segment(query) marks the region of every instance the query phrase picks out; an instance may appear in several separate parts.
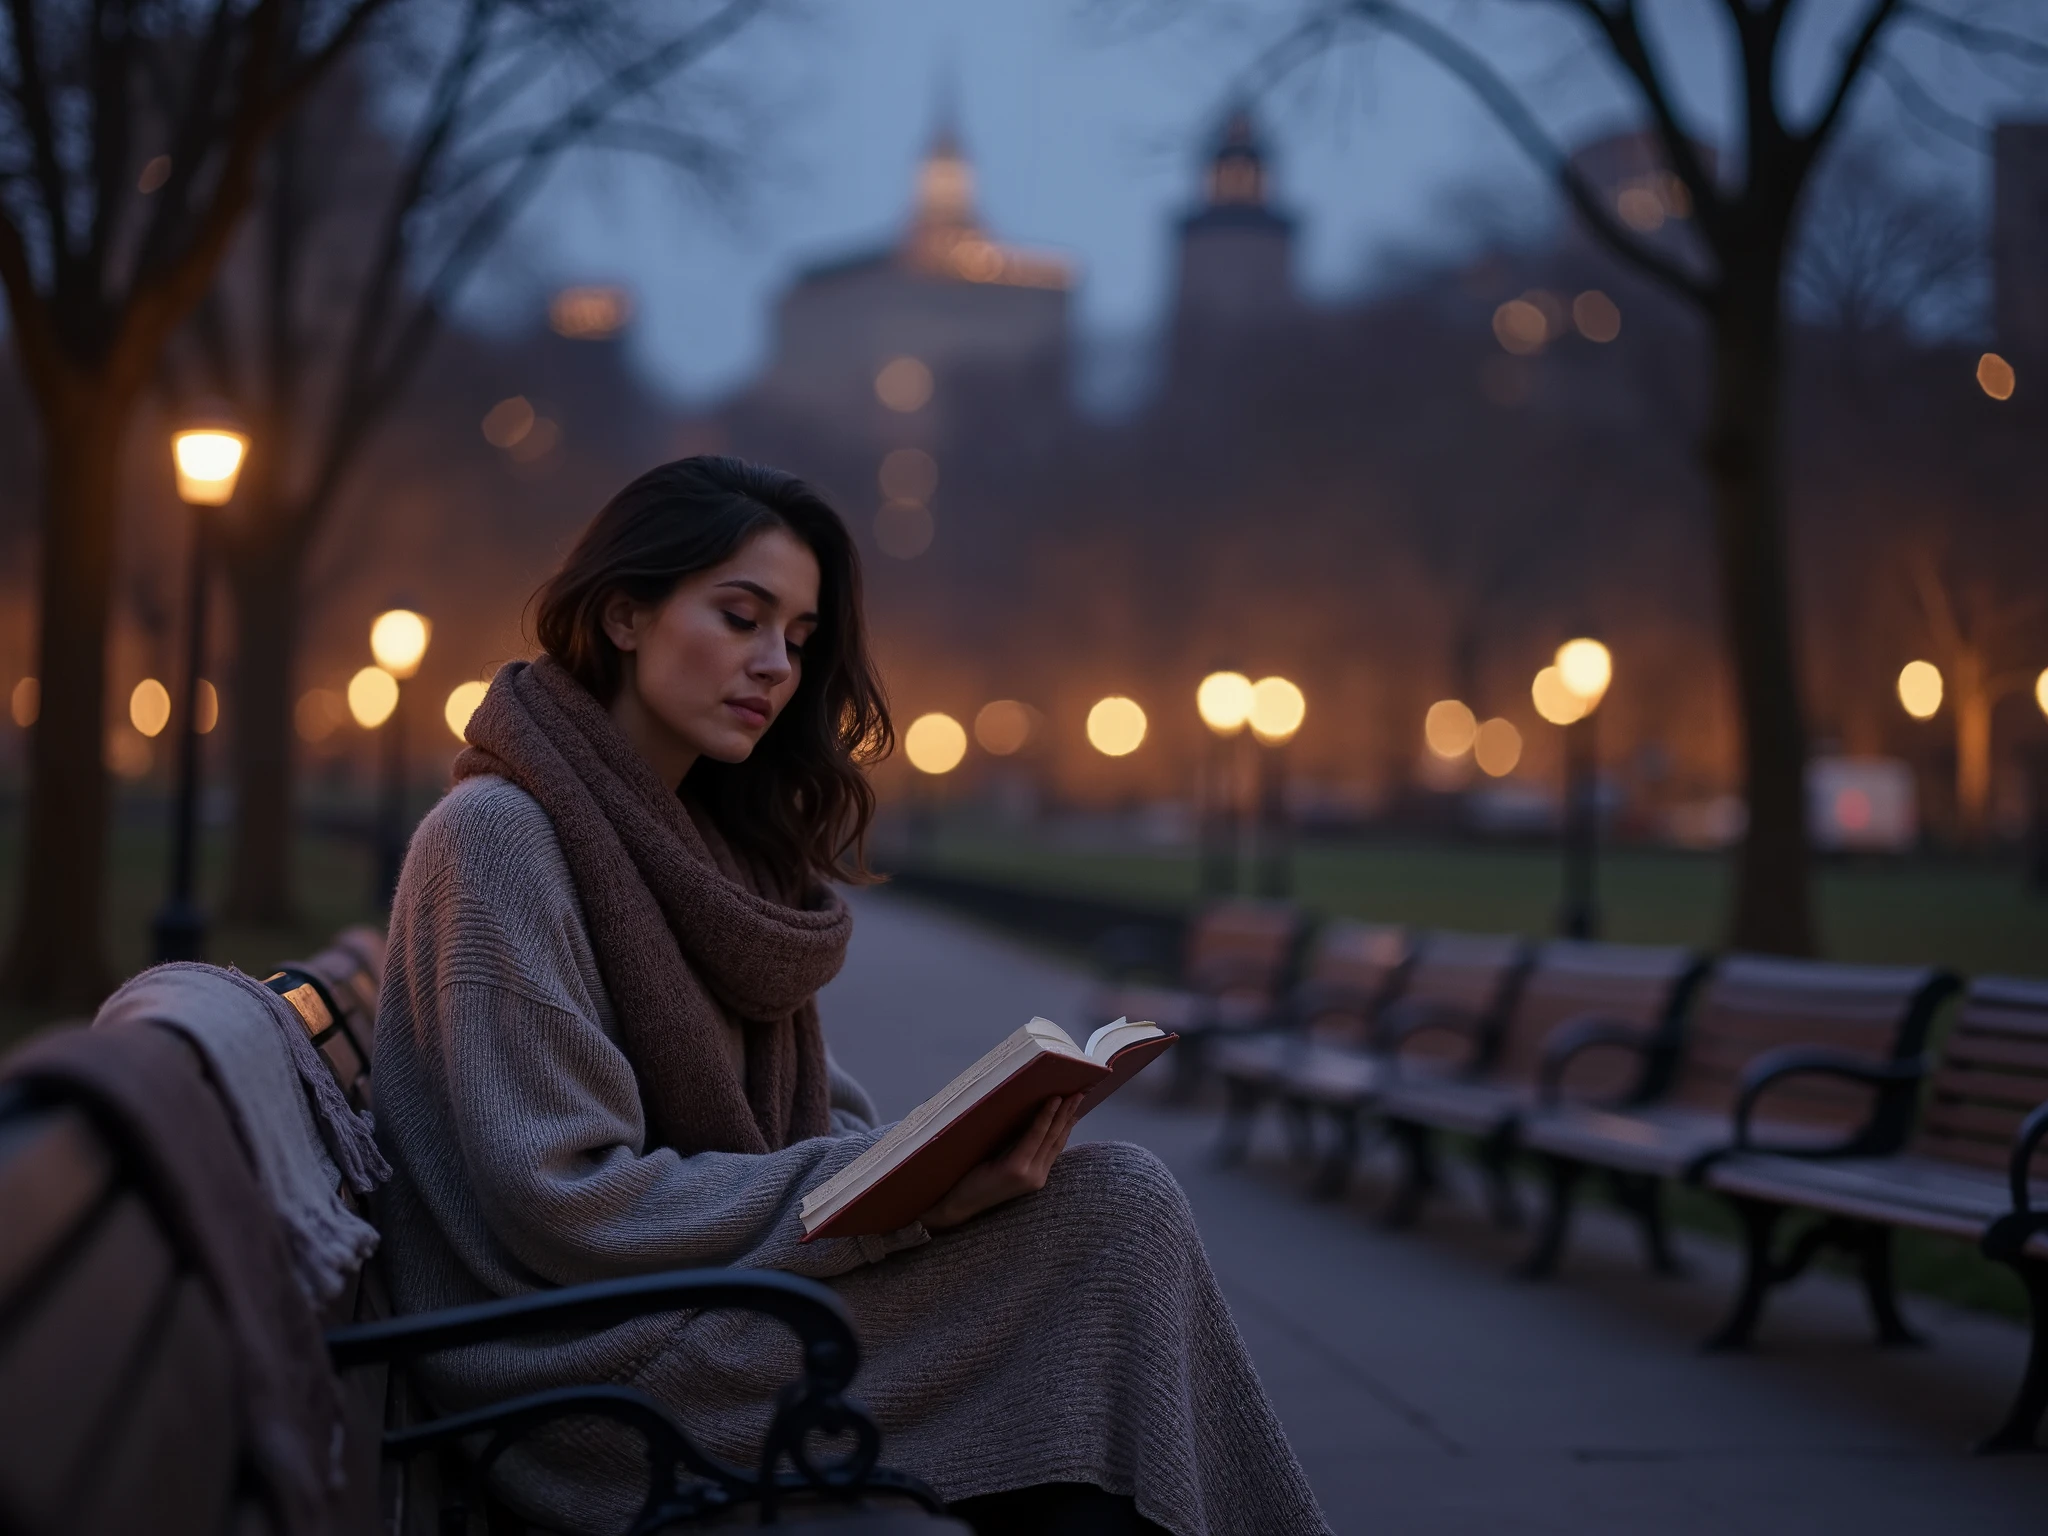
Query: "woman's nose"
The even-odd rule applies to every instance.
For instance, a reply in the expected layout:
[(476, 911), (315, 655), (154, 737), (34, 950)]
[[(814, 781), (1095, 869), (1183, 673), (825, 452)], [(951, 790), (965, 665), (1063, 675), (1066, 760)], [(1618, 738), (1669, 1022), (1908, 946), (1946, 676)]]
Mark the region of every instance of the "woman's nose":
[(780, 635), (765, 636), (763, 643), (756, 648), (750, 668), (751, 675), (766, 682), (779, 682), (790, 674), (792, 667), (786, 643)]

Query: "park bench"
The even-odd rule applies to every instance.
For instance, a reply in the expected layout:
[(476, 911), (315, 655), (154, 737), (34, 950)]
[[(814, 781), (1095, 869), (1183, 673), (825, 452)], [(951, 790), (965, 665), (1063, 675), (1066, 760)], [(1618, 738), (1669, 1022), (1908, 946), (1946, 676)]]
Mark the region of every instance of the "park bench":
[[(1398, 993), (1413, 948), (1407, 929), (1393, 925), (1334, 919), (1318, 929), (1301, 977), (1279, 1008), (1273, 1028), (1217, 1043), (1210, 1063), (1226, 1091), (1227, 1110), (1217, 1156), (1226, 1165), (1243, 1160), (1261, 1108), (1273, 1097), (1287, 1074), (1309, 1051), (1325, 1048), (1354, 1052), (1370, 1051), (1379, 1015)], [(1308, 1126), (1297, 1103), (1288, 1123), (1297, 1155), (1306, 1158), (1313, 1150)]]
[[(1732, 1153), (1708, 1167), (1706, 1183), (1733, 1202), (1745, 1235), (1746, 1273), (1740, 1296), (1712, 1343), (1740, 1348), (1752, 1338), (1770, 1289), (1797, 1278), (1822, 1251), (1832, 1247), (1856, 1258), (1881, 1342), (1916, 1342), (1896, 1309), (1891, 1274), (1891, 1233), (1905, 1227), (1965, 1239), (2017, 1272), (2029, 1299), (2033, 1334), (2028, 1368), (2007, 1420), (1979, 1448), (1991, 1451), (2031, 1448), (2048, 1402), (2048, 982), (1989, 977), (1973, 982), (1947, 1035), (1910, 1146), (1889, 1155), (1812, 1158), (1751, 1150), (1753, 1109), (1763, 1097), (1791, 1079), (1819, 1075), (1890, 1085), (1863, 1060), (1797, 1047), (1760, 1057), (1745, 1074), (1735, 1112)], [(1777, 1236), (1782, 1218), (1794, 1210), (1818, 1216), (1780, 1252)]]
[[(1267, 1025), (1287, 988), (1305, 927), (1302, 911), (1286, 902), (1229, 899), (1214, 902), (1196, 914), (1188, 925), (1178, 962), (1158, 954), (1153, 930), (1137, 928), (1108, 932), (1097, 944), (1098, 957), (1106, 974), (1089, 1010), (1097, 1024), (1121, 1017), (1152, 1021), (1182, 1037), (1175, 1051), (1175, 1093), (1185, 1095), (1199, 1082), (1212, 1043), (1222, 1036), (1256, 1031)], [(1171, 983), (1163, 985), (1141, 980), (1145, 972), (1171, 971)]]
[(1394, 1074), (1393, 1057), (1399, 1054), (1406, 1065), (1446, 1071), (1468, 1063), (1474, 1043), (1492, 1040), (1512, 1006), (1530, 956), (1526, 943), (1517, 937), (1434, 931), (1421, 938), (1402, 975), (1399, 994), (1379, 1010), (1370, 1042), (1356, 1046), (1303, 1041), (1273, 1085), (1270, 1094), (1301, 1120), (1327, 1119), (1335, 1130), (1314, 1185), (1317, 1194), (1331, 1198), (1343, 1192), (1362, 1146), (1366, 1120)]
[[(1435, 1161), (1436, 1133), (1447, 1132), (1473, 1140), (1495, 1220), (1506, 1227), (1520, 1222), (1510, 1171), (1520, 1120), (1535, 1106), (1539, 1071), (1546, 1042), (1591, 1030), (1617, 1028), (1667, 1040), (1674, 1038), (1687, 998), (1705, 968), (1702, 958), (1690, 949), (1556, 940), (1542, 945), (1498, 1029), (1488, 1033), (1479, 1014), (1452, 1013), (1419, 1019), (1413, 1028), (1444, 1030), (1466, 1041), (1462, 1058), (1453, 1064), (1395, 1049), (1374, 1110), (1403, 1152), (1403, 1179), (1387, 1218), (1394, 1225), (1409, 1225), (1439, 1181)], [(1573, 1056), (1567, 1087), (1576, 1101), (1625, 1104), (1644, 1090), (1635, 1055), (1588, 1050)]]
[[(525, 1530), (482, 1492), (486, 1465), (518, 1440), (566, 1419), (605, 1420), (638, 1437), (648, 1453), (648, 1487), (636, 1532), (691, 1526), (742, 1511), (841, 1536), (902, 1536), (966, 1528), (925, 1512), (938, 1504), (918, 1483), (877, 1467), (878, 1433), (845, 1392), (858, 1370), (859, 1348), (843, 1305), (828, 1288), (793, 1276), (745, 1270), (679, 1271), (548, 1291), (435, 1313), (389, 1317), (374, 1261), (321, 1320), (329, 1358), (315, 1367), (341, 1373), (348, 1482), (339, 1528), (353, 1536)], [(0, 1089), (0, 1530), (11, 1536), (68, 1536), (144, 1529), (165, 1536), (256, 1536), (279, 1529), (274, 1512), (248, 1473), (251, 1405), (234, 1371), (229, 1322), (179, 1224), (175, 1201), (97, 1105), (35, 1086)], [(702, 1454), (670, 1411), (631, 1388), (606, 1384), (545, 1393), (437, 1419), (408, 1388), (405, 1367), (429, 1353), (487, 1341), (601, 1329), (650, 1312), (732, 1310), (759, 1312), (786, 1325), (801, 1346), (799, 1370), (775, 1409), (757, 1467), (729, 1468)], [(337, 1078), (366, 1093), (362, 1048), (375, 1022), (376, 935), (353, 935), (309, 961), (286, 967), (271, 981), (315, 1033)], [(172, 1030), (151, 1031), (173, 1041), (217, 1135), (235, 1136), (231, 1111), (210, 1090), (200, 1055)], [(828, 1461), (811, 1444), (818, 1435), (852, 1447)], [(910, 1505), (885, 1509), (865, 1502), (876, 1493)]]
[[(1538, 1105), (1520, 1122), (1519, 1145), (1539, 1156), (1547, 1176), (1547, 1204), (1539, 1236), (1520, 1269), (1530, 1277), (1553, 1273), (1564, 1249), (1577, 1185), (1589, 1169), (1603, 1172), (1619, 1205), (1638, 1221), (1651, 1267), (1661, 1273), (1676, 1273), (1663, 1213), (1663, 1187), (1669, 1181), (1697, 1182), (1708, 1165), (1732, 1147), (1745, 1070), (1769, 1052), (1792, 1046), (1827, 1051), (1864, 1069), (1854, 1084), (1840, 1077), (1794, 1077), (1770, 1094), (1768, 1118), (1756, 1122), (1757, 1144), (1772, 1150), (1886, 1155), (1901, 1147), (1910, 1127), (1920, 1057), (1934, 1012), (1956, 987), (1955, 977), (1936, 969), (1860, 966), (1734, 954), (1716, 962), (1676, 1043), (1657, 1030), (1597, 1021), (1561, 1032), (1545, 1043), (1539, 1077)], [(1562, 1100), (1561, 1084), (1580, 1057), (1594, 1050), (1630, 1052), (1641, 1060), (1640, 1090), (1629, 1104), (1610, 1106)]]

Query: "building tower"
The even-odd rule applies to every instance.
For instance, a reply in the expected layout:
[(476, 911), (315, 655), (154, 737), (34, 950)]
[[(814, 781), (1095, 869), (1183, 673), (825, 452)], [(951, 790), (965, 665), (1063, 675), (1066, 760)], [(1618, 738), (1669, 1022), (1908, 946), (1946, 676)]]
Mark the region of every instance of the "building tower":
[(1250, 107), (1240, 106), (1227, 114), (1206, 167), (1202, 202), (1181, 221), (1174, 323), (1176, 356), (1218, 333), (1270, 324), (1300, 307), (1293, 279), (1294, 221), (1270, 202), (1268, 161)]

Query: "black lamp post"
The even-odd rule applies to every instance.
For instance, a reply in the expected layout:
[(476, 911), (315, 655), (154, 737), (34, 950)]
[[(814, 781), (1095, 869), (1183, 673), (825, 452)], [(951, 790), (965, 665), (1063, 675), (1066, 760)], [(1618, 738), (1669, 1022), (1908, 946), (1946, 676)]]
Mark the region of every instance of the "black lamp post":
[(158, 961), (199, 960), (204, 947), (205, 919), (196, 894), (197, 822), (200, 791), (199, 708), (206, 648), (206, 507), (225, 505), (231, 500), (247, 449), (246, 436), (224, 420), (216, 419), (176, 432), (172, 442), (178, 494), (191, 510), (192, 532), (188, 584), (186, 651), (178, 716), (176, 782), (172, 805), (172, 852), (168, 892), (152, 924), (153, 949)]
[(1612, 677), (1612, 654), (1597, 640), (1580, 638), (1559, 647), (1554, 664), (1540, 673), (1533, 691), (1539, 712), (1564, 728), (1565, 790), (1562, 824), (1563, 886), (1558, 929), (1565, 937), (1586, 940), (1596, 937), (1600, 928), (1596, 891), (1599, 807), (1596, 714)]
[(431, 622), (408, 608), (396, 607), (379, 615), (372, 624), (369, 642), (378, 667), (392, 679), (390, 712), (384, 723), (382, 779), (377, 829), (376, 900), (387, 911), (393, 903), (409, 838), (406, 773), (405, 683), (417, 673), (429, 645)]
[(1238, 739), (1249, 721), (1253, 685), (1242, 673), (1221, 670), (1205, 677), (1196, 692), (1197, 711), (1212, 738), (1198, 785), (1198, 825), (1201, 894), (1210, 897), (1234, 895), (1238, 885), (1239, 819)]
[(1258, 746), (1257, 893), (1268, 898), (1285, 898), (1292, 893), (1292, 831), (1287, 805), (1287, 749), (1305, 717), (1305, 699), (1300, 689), (1289, 680), (1275, 676), (1262, 679), (1253, 686), (1249, 725)]

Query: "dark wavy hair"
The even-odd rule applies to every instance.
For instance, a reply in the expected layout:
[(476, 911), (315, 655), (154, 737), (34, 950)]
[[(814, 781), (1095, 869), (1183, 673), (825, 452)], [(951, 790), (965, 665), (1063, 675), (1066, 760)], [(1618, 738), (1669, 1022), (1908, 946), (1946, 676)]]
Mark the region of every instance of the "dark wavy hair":
[(838, 513), (796, 476), (729, 457), (697, 456), (658, 466), (634, 480), (605, 504), (537, 596), (537, 635), (542, 648), (608, 707), (624, 680), (623, 658), (604, 631), (602, 609), (615, 593), (639, 603), (660, 603), (686, 576), (721, 564), (758, 533), (780, 527), (808, 546), (818, 562), (821, 577), (817, 628), (805, 644), (799, 688), (747, 759), (735, 765), (699, 758), (684, 786), (715, 818), (724, 836), (759, 856), (793, 886), (808, 879), (868, 881), (863, 847), (876, 802), (862, 767), (892, 750), (894, 731), (866, 638), (859, 555)]

